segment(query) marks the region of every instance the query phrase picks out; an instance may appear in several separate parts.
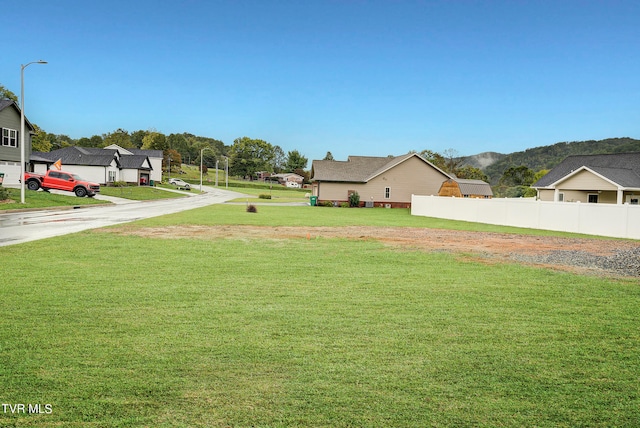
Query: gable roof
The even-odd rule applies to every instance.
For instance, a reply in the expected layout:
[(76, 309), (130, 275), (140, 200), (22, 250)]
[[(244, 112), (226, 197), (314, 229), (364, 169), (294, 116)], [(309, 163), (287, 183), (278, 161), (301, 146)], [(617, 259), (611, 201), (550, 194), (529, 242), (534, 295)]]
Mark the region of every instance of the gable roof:
[(311, 181), (352, 182), (365, 183), (381, 174), (413, 157), (416, 157), (440, 172), (446, 177), (450, 176), (414, 152), (403, 156), (391, 157), (349, 156), (347, 161), (324, 160), (314, 160), (312, 164), (313, 177)]
[(474, 195), (489, 196), (493, 196), (493, 193), (490, 184), (486, 182), (481, 180), (471, 179), (461, 179), (455, 178), (454, 181), (457, 182), (461, 193), (464, 195)]
[(63, 165), (108, 166), (115, 160), (116, 150), (108, 150), (97, 148), (87, 148), (72, 146), (48, 152), (33, 152), (30, 160), (54, 162), (60, 159)]
[[(13, 107), (19, 116), (21, 116), (21, 111), (18, 105), (15, 101), (7, 99), (0, 99), (0, 111), (1, 111), (9, 107)], [(33, 126), (25, 116), (25, 124), (31, 132), (35, 130)]]
[(151, 158), (160, 158), (162, 159), (164, 155), (162, 150), (139, 149), (138, 149), (126, 149), (134, 155), (142, 155), (147, 156)]
[(71, 146), (49, 152), (32, 152), (31, 160), (38, 162), (48, 162), (52, 163), (60, 159), (63, 165), (104, 166), (109, 166), (115, 161), (117, 166), (121, 169), (132, 169), (153, 170), (151, 163), (147, 155), (125, 155), (117, 157), (119, 153), (118, 149), (91, 148)]
[(535, 188), (551, 188), (558, 183), (582, 170), (587, 170), (598, 175), (611, 182), (626, 188), (640, 188), (640, 152), (632, 153), (589, 155), (574, 155), (568, 157), (555, 167), (547, 174), (531, 186)]
[(149, 159), (146, 155), (126, 155), (122, 156), (118, 159), (119, 167), (122, 169), (146, 169), (150, 170), (154, 168), (152, 168)]
[(106, 149), (114, 149), (118, 151), (122, 155), (142, 155), (147, 156), (150, 158), (163, 158), (163, 150), (153, 150), (130, 148), (124, 148), (116, 144), (112, 144), (103, 148)]

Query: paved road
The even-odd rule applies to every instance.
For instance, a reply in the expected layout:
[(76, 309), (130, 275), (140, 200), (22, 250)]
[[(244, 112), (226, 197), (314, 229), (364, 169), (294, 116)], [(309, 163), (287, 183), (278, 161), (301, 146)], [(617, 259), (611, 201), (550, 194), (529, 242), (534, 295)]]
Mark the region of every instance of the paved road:
[(7, 213), (0, 214), (0, 246), (4, 246), (57, 236), (76, 232), (168, 214), (224, 202), (232, 199), (247, 196), (236, 192), (203, 186), (205, 193), (184, 198), (153, 201), (133, 202), (116, 198), (110, 198), (102, 195), (98, 198), (111, 200), (115, 204), (103, 206), (92, 206), (84, 208), (56, 210), (47, 210)]

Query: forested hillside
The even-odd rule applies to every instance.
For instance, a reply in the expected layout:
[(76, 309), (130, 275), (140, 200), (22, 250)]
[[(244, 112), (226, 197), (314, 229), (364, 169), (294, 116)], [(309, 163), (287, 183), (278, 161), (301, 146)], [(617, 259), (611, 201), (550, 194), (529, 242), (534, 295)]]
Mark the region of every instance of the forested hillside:
[(545, 169), (551, 169), (569, 155), (577, 155), (600, 154), (634, 152), (640, 152), (640, 140), (625, 137), (623, 138), (613, 138), (596, 141), (595, 140), (574, 142), (562, 142), (552, 145), (533, 148), (505, 155), (495, 162), (484, 168), (481, 168), (489, 178), (491, 185), (497, 184), (505, 171), (512, 167), (525, 166), (536, 172)]

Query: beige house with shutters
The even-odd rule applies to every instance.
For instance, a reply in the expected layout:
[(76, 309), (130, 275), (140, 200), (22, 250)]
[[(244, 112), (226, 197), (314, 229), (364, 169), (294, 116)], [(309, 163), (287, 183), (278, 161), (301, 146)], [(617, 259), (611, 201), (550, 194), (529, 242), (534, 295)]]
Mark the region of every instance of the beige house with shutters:
[(538, 181), (531, 186), (537, 190), (538, 199), (545, 201), (620, 204), (629, 203), (637, 206), (640, 198), (640, 153), (624, 153), (618, 154), (584, 155), (569, 156)]
[(360, 206), (373, 207), (408, 208), (411, 204), (411, 198), (412, 194), (423, 195), (437, 195), (442, 183), (452, 177), (416, 153), (412, 153), (395, 157), (383, 157), (349, 156), (347, 161), (323, 160), (313, 160), (312, 165), (311, 177), (312, 185), (312, 194), (317, 197), (319, 203), (327, 201), (337, 204), (349, 201), (349, 196), (356, 191), (360, 195)]

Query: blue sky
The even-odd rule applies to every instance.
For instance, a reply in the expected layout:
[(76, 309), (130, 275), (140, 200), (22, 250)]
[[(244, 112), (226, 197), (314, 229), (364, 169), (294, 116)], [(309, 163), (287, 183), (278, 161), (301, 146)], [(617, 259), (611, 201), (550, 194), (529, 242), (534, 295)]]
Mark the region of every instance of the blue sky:
[(427, 149), (440, 152), (452, 148), (462, 156), (488, 151), (507, 153), (560, 142), (621, 137), (640, 138), (640, 1), (624, 1), (487, 1), (311, 0), (289, 1), (251, 0), (167, 1), (163, 0), (59, 1), (24, 0), (3, 5), (0, 84), (20, 95), (20, 65), (43, 58), (48, 65), (32, 65), (25, 69), (25, 108), (28, 118), (46, 131), (77, 138), (112, 132), (120, 127), (127, 130), (153, 129), (166, 134), (188, 132), (221, 140), (228, 144), (243, 136), (263, 139), (288, 151), (297, 150), (310, 159), (322, 159), (328, 150), (341, 161), (349, 155), (387, 156)]

